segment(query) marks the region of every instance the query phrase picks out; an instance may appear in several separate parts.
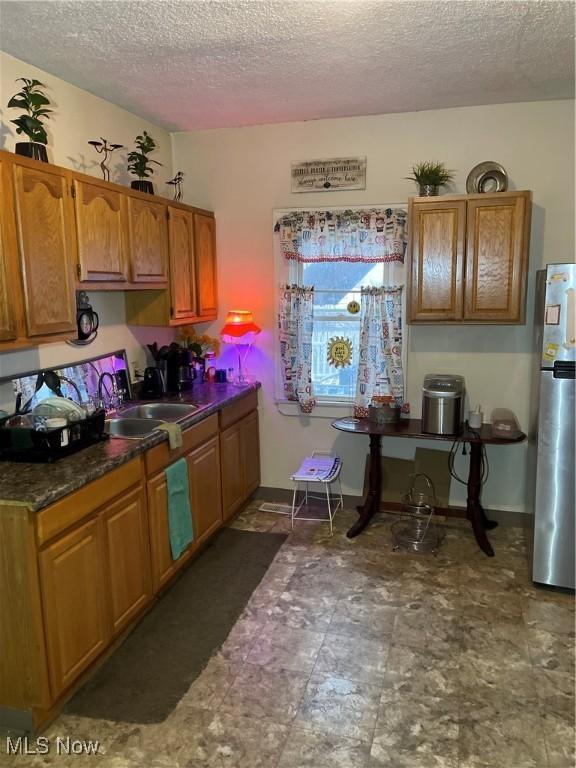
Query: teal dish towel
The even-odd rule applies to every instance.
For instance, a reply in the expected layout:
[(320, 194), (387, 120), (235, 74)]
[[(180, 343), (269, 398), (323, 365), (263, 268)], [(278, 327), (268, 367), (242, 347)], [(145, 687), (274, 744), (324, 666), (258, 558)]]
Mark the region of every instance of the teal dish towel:
[(190, 503), (188, 469), (186, 460), (182, 458), (164, 469), (167, 483), (169, 533), (172, 557), (176, 561), (193, 540), (192, 517)]

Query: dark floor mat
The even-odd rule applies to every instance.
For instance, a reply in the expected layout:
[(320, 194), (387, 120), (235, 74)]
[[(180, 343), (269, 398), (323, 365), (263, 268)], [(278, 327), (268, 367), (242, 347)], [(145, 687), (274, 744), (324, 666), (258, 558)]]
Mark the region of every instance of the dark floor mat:
[(183, 575), (160, 600), (126, 640), (67, 704), (65, 712), (86, 717), (142, 724), (162, 722), (171, 712), (212, 655), (224, 641), (286, 538), (283, 534), (251, 532), (227, 528), (221, 531), (210, 546), (197, 558)]

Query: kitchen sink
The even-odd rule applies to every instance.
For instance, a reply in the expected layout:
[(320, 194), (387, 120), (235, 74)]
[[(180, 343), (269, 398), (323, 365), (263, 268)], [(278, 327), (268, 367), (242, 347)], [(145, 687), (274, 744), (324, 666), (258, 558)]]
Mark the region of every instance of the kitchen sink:
[(150, 403), (146, 404), (139, 404), (123, 410), (119, 418), (123, 419), (127, 418), (152, 419), (159, 419), (163, 421), (178, 421), (199, 410), (199, 406), (191, 404), (177, 403)]
[(132, 439), (140, 439), (148, 436), (159, 426), (163, 423), (163, 419), (120, 417), (122, 418), (112, 418), (105, 421), (105, 431), (112, 437)]

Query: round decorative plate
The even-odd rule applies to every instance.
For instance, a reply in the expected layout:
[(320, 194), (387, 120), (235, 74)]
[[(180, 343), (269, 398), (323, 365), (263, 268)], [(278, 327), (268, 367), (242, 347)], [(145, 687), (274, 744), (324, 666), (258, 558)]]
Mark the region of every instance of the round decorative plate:
[(508, 180), (507, 174), (504, 168), (498, 163), (491, 161), (485, 161), (475, 166), (468, 175), (466, 183), (466, 189), (468, 193), (497, 192), (506, 191)]

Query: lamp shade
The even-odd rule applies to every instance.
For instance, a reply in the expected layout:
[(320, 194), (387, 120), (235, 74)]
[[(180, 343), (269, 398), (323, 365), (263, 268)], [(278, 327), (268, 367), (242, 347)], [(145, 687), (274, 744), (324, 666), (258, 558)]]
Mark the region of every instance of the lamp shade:
[(221, 337), (232, 337), (235, 339), (240, 339), (248, 334), (256, 335), (261, 332), (261, 328), (254, 323), (253, 315), (251, 311), (245, 310), (232, 310), (228, 312), (225, 322), (225, 324), (220, 333)]

